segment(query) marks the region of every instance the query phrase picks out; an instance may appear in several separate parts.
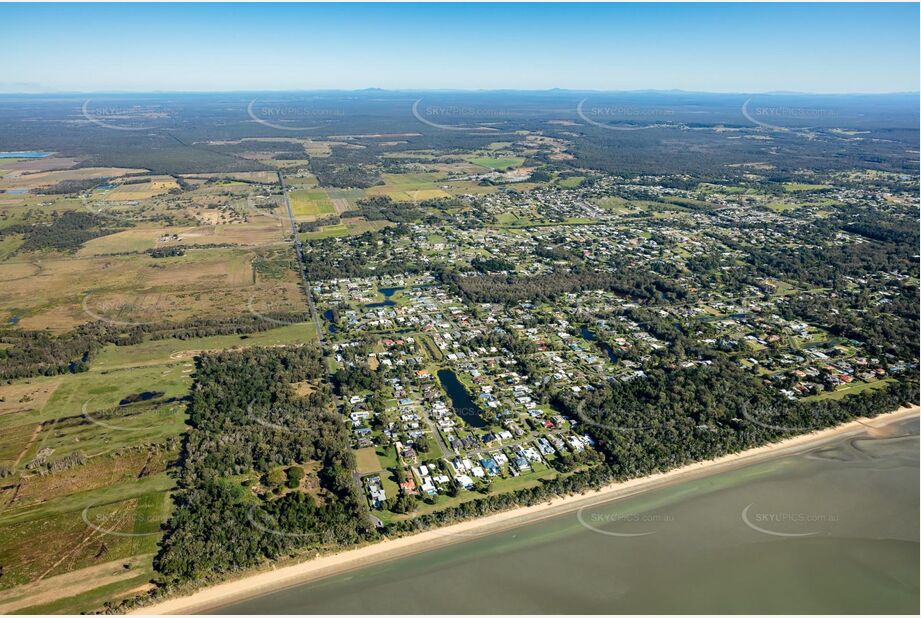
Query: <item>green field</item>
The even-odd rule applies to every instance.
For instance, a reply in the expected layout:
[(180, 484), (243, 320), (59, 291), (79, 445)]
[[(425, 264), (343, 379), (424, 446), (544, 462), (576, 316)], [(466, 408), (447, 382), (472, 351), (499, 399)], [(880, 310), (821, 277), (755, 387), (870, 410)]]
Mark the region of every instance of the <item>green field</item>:
[(288, 194), (293, 212), (295, 216), (306, 216), (317, 217), (325, 215), (331, 215), (336, 213), (336, 209), (325, 191), (317, 190), (298, 189), (289, 192)]
[(40, 410), (0, 415), (0, 428), (6, 428), (28, 423), (33, 423), (80, 415), (85, 402), (89, 412), (115, 407), (126, 396), (147, 391), (153, 386), (156, 390), (164, 392), (164, 398), (185, 396), (191, 384), (190, 371), (186, 374), (182, 366), (161, 367), (155, 366), (115, 370), (89, 372), (36, 380), (61, 381), (46, 405)]
[(563, 188), (576, 188), (582, 185), (585, 180), (585, 176), (572, 176), (567, 178), (559, 179), (556, 184), (560, 187)]
[(371, 187), (366, 190), (366, 196), (386, 195), (395, 201), (423, 201), (429, 199), (448, 197), (448, 193), (440, 187), (444, 184), (445, 175), (437, 172), (421, 172), (417, 173), (383, 174), (384, 185)]
[(799, 183), (785, 183), (783, 186), (784, 191), (789, 192), (796, 192), (817, 191), (831, 189), (831, 185)]
[(798, 204), (794, 204), (779, 202), (774, 202), (767, 205), (767, 208), (775, 212), (782, 212), (795, 209), (801, 206)]
[(838, 400), (850, 395), (857, 394), (865, 391), (885, 388), (892, 379), (888, 378), (882, 380), (871, 382), (857, 382), (845, 385), (841, 385), (833, 391), (825, 392), (803, 398), (801, 401)]
[(301, 239), (306, 241), (349, 236), (354, 235), (361, 234), (368, 231), (378, 230), (393, 224), (385, 221), (367, 221), (362, 219), (334, 225), (324, 226), (319, 230), (312, 232), (306, 232), (299, 235)]
[(470, 157), (466, 159), (471, 163), (478, 166), (494, 170), (499, 171), (520, 167), (524, 164), (525, 159), (521, 157)]
[(275, 345), (307, 343), (316, 339), (315, 326), (306, 322), (243, 335), (222, 335), (189, 339), (185, 340), (171, 339), (155, 340), (128, 346), (109, 345), (102, 349), (92, 363), (92, 372), (130, 365), (164, 364), (185, 361), (190, 362), (195, 352), (206, 350), (216, 350)]

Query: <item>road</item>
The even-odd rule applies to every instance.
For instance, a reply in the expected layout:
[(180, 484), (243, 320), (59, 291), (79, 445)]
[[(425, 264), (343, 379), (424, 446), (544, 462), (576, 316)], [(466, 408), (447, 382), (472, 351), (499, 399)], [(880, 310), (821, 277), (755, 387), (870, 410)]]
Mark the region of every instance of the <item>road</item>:
[(442, 457), (444, 458), (449, 456), (452, 457), (456, 456), (455, 451), (446, 443), (437, 427), (426, 411), (422, 411), (422, 417), (430, 429), (437, 444), (442, 453)]
[[(299, 268), (311, 317), (315, 325), (319, 345), (322, 352), (324, 345), (323, 331), (312, 295), (312, 290), (306, 275), (306, 263), (304, 259), (301, 242), (298, 236), (297, 226), (282, 173), (278, 172), (278, 179), (282, 190), (282, 194), (291, 228), (292, 237), (299, 264)], [(364, 496), (364, 490), (361, 480), (361, 476), (357, 471), (353, 471), (352, 478), (359, 496)], [(380, 527), (381, 521), (371, 515), (371, 522), (376, 527)]]
[(286, 207), (291, 228), (292, 238), (300, 267), (299, 269), (304, 286), (305, 292), (310, 313), (315, 325), (319, 345), (322, 351), (324, 342), (322, 326), (312, 297), (311, 287), (306, 276), (306, 263), (304, 259), (301, 242), (298, 236), (297, 226), (296, 222), (287, 192), (287, 188), (282, 173), (278, 171), (277, 175), (282, 191), (283, 200)]

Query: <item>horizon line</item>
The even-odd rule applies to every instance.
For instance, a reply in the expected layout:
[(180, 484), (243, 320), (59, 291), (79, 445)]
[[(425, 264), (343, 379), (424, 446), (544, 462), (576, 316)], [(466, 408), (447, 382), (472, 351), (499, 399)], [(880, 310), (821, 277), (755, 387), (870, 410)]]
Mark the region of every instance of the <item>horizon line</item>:
[(753, 96), (758, 95), (787, 96), (887, 96), (906, 95), (921, 96), (921, 91), (837, 92), (789, 91), (782, 90), (760, 91), (720, 91), (669, 89), (643, 89), (621, 90), (582, 88), (480, 88), (391, 88), (365, 87), (352, 89), (340, 88), (247, 89), (177, 90), (166, 89), (144, 90), (62, 90), (58, 91), (0, 90), (0, 96), (12, 95), (17, 96), (133, 95), (196, 94), (249, 94), (334, 93), (464, 93), (468, 94), (513, 93), (526, 94), (530, 93), (617, 94), (677, 94)]

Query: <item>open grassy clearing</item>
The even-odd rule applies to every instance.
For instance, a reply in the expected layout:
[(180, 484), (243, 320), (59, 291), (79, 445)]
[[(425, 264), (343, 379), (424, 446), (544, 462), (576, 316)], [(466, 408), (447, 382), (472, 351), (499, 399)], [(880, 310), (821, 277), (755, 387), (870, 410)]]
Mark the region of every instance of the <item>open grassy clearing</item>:
[(502, 171), (517, 167), (521, 167), (524, 163), (525, 159), (521, 157), (501, 157), (479, 156), (471, 156), (464, 159), (478, 166), (497, 171)]
[[(103, 562), (133, 555), (134, 540), (130, 537), (106, 534), (88, 527), (81, 517), (81, 511), (73, 511), (12, 523), (5, 523), (0, 542), (0, 558), (4, 565), (4, 576), (0, 582), (0, 590), (90, 566), (104, 558)], [(130, 533), (134, 527), (134, 515), (137, 499), (97, 508), (93, 518), (105, 524), (104, 530), (121, 533)], [(41, 551), (34, 551), (36, 546), (41, 547)]]
[(766, 205), (767, 208), (775, 212), (783, 212), (796, 209), (801, 207), (801, 205), (793, 203), (777, 202), (773, 202)]
[(579, 187), (584, 182), (586, 178), (583, 176), (572, 176), (556, 180), (556, 185), (562, 188), (570, 189)]
[(0, 465), (12, 469), (20, 464), (29, 448), (32, 442), (37, 436), (41, 429), (41, 423), (29, 423), (5, 429), (3, 434), (0, 438)]
[(140, 444), (149, 444), (161, 442), (167, 438), (181, 434), (185, 428), (185, 404), (178, 401), (164, 401), (148, 405), (138, 404), (97, 411), (87, 411), (86, 415), (81, 414), (49, 422), (43, 423), (41, 431), (25, 453), (22, 462), (32, 461), (44, 449), (54, 449), (52, 459), (59, 459), (76, 451), (92, 458), (108, 454)]
[(385, 184), (381, 186), (374, 186), (365, 190), (366, 196), (376, 196), (381, 195), (390, 197), (393, 201), (422, 201), (428, 199), (448, 197), (451, 195), (444, 188), (446, 175), (441, 173), (427, 172), (417, 173), (389, 174), (382, 175)]
[(135, 449), (116, 454), (111, 452), (94, 455), (84, 465), (46, 475), (32, 474), (26, 470), (12, 483), (5, 486), (0, 494), (3, 517), (21, 514), (35, 507), (39, 508), (55, 498), (111, 487), (124, 483), (133, 483), (139, 478), (145, 478), (164, 473), (167, 466), (178, 454), (177, 450), (157, 450)]
[(319, 230), (312, 232), (307, 232), (299, 234), (300, 239), (307, 241), (326, 238), (343, 237), (361, 234), (370, 231), (375, 231), (394, 224), (387, 221), (368, 221), (362, 218), (355, 218), (353, 219), (343, 219), (341, 223), (333, 225), (324, 226)]
[[(0, 415), (0, 429), (28, 423), (44, 422), (59, 418), (81, 416), (84, 402), (90, 414), (97, 411), (116, 407), (120, 401), (129, 395), (146, 392), (153, 388), (164, 393), (163, 398), (182, 397), (186, 394), (191, 383), (192, 364), (187, 367), (180, 365), (165, 367), (151, 366), (107, 371), (87, 372), (57, 377), (59, 384), (44, 406), (38, 409)], [(46, 379), (33, 379), (39, 382)]]
[[(24, 237), (21, 235), (9, 235), (0, 239), (0, 261), (4, 260), (11, 256), (13, 253), (17, 251), (24, 241)], [(0, 281), (2, 281), (3, 275), (0, 275)], [(0, 266), (4, 266), (1, 263)]]
[(156, 248), (217, 244), (260, 245), (284, 242), (284, 230), (282, 222), (260, 217), (256, 222), (236, 224), (187, 227), (136, 227), (114, 234), (93, 239), (77, 252), (77, 256), (89, 256), (131, 252), (141, 252)]
[(297, 302), (297, 276), (293, 270), (281, 279), (258, 278), (252, 266), (257, 253), (247, 249), (210, 248), (188, 252), (184, 256), (156, 258), (147, 255), (89, 256), (82, 259), (47, 259), (38, 261), (41, 271), (38, 275), (20, 279), (5, 286), (5, 293), (0, 299), (0, 319), (8, 321), (15, 316), (24, 328), (37, 328), (61, 331), (93, 319), (106, 319), (129, 323), (158, 323), (212, 316), (247, 314), (250, 304), (258, 308), (289, 306), (292, 311), (303, 306), (302, 299)]
[(384, 468), (377, 455), (375, 447), (367, 447), (355, 451), (357, 462), (357, 472), (362, 475), (378, 472)]
[(831, 185), (818, 184), (796, 183), (785, 183), (783, 186), (784, 191), (793, 193), (798, 192), (818, 191), (830, 189)]
[[(10, 612), (47, 610), (76, 612), (92, 610), (105, 600), (114, 598), (147, 583), (153, 574), (152, 562), (160, 536), (160, 525), (169, 515), (172, 506), (168, 496), (171, 481), (163, 474), (157, 474), (137, 483), (122, 484), (119, 491), (91, 491), (74, 494), (54, 503), (66, 502), (66, 510), (32, 510), (33, 517), (0, 515), (0, 560), (4, 565), (4, 576), (0, 586), (0, 611)], [(33, 551), (36, 546), (43, 547), (41, 552)]]
[(839, 386), (833, 391), (823, 392), (818, 394), (803, 398), (802, 401), (834, 400), (838, 400), (853, 394), (857, 394), (864, 391), (885, 388), (892, 379), (889, 378), (872, 382), (856, 382), (849, 384)]
[[(164, 400), (184, 396), (190, 386), (189, 369), (179, 366), (172, 368), (139, 368), (95, 374), (89, 373), (43, 378), (3, 387), (6, 394), (38, 394), (31, 402), (37, 410), (11, 411), (0, 416), (0, 454), (26, 447), (20, 467), (0, 483), (0, 561), (4, 573), (0, 584), (0, 611), (90, 611), (102, 603), (145, 585), (153, 574), (152, 561), (160, 535), (160, 526), (173, 507), (168, 495), (174, 483), (165, 471), (178, 454), (178, 438), (185, 429), (184, 404)], [(54, 460), (79, 452), (88, 458), (85, 463), (40, 476), (25, 466), (41, 451)], [(154, 400), (115, 407), (122, 399), (153, 387), (166, 391)], [(89, 395), (88, 416), (84, 416), (76, 403)]]
[(331, 215), (336, 213), (336, 209), (326, 192), (321, 190), (310, 190), (299, 189), (288, 192), (288, 194), (293, 213), (297, 217), (319, 217), (325, 215)]
[(149, 199), (153, 197), (165, 194), (172, 190), (179, 190), (179, 185), (172, 177), (152, 177), (148, 182), (127, 184), (125, 183), (118, 184), (115, 188), (108, 190), (103, 193), (102, 198), (109, 201), (131, 201)]
[(0, 591), (0, 612), (14, 614), (20, 613), (43, 614), (71, 614), (92, 613), (109, 601), (115, 601), (150, 588), (149, 580), (154, 576), (152, 565), (152, 555), (133, 557), (129, 560), (115, 560), (60, 575), (47, 577), (37, 582), (19, 587), (4, 594)]
[(677, 205), (648, 200), (629, 200), (619, 197), (613, 196), (599, 199), (594, 202), (600, 207), (624, 215), (635, 215), (640, 214), (647, 215), (651, 215), (668, 211), (677, 212), (683, 210)]
[(44, 171), (19, 175), (10, 175), (0, 178), (0, 190), (27, 188), (38, 189), (51, 186), (65, 180), (84, 180), (98, 178), (113, 178), (133, 174), (142, 173), (148, 171), (143, 169), (108, 167), (87, 167), (82, 168), (62, 170)]
[(282, 326), (261, 332), (241, 335), (221, 335), (180, 340), (176, 339), (155, 340), (128, 346), (107, 345), (93, 360), (91, 371), (99, 371), (118, 367), (187, 362), (200, 352), (261, 346), (289, 345), (307, 343), (316, 340), (315, 327), (311, 321), (297, 324)]
[(61, 376), (41, 377), (24, 382), (0, 385), (0, 416), (16, 412), (43, 408), (62, 380)]

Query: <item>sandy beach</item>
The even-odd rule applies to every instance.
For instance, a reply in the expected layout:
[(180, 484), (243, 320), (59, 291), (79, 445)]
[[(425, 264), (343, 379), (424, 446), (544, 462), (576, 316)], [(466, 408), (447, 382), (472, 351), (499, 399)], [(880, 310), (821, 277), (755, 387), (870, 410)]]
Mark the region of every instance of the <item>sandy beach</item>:
[(185, 614), (203, 611), (262, 594), (355, 569), (462, 541), (580, 509), (587, 506), (623, 498), (671, 484), (810, 449), (832, 440), (868, 432), (872, 434), (887, 425), (919, 414), (919, 406), (911, 406), (870, 419), (858, 419), (836, 427), (797, 436), (783, 441), (715, 459), (689, 465), (667, 472), (612, 484), (586, 494), (556, 498), (535, 506), (523, 507), (397, 539), (386, 540), (342, 552), (284, 566), (266, 566), (188, 595), (169, 599), (156, 604), (136, 609), (133, 614)]

